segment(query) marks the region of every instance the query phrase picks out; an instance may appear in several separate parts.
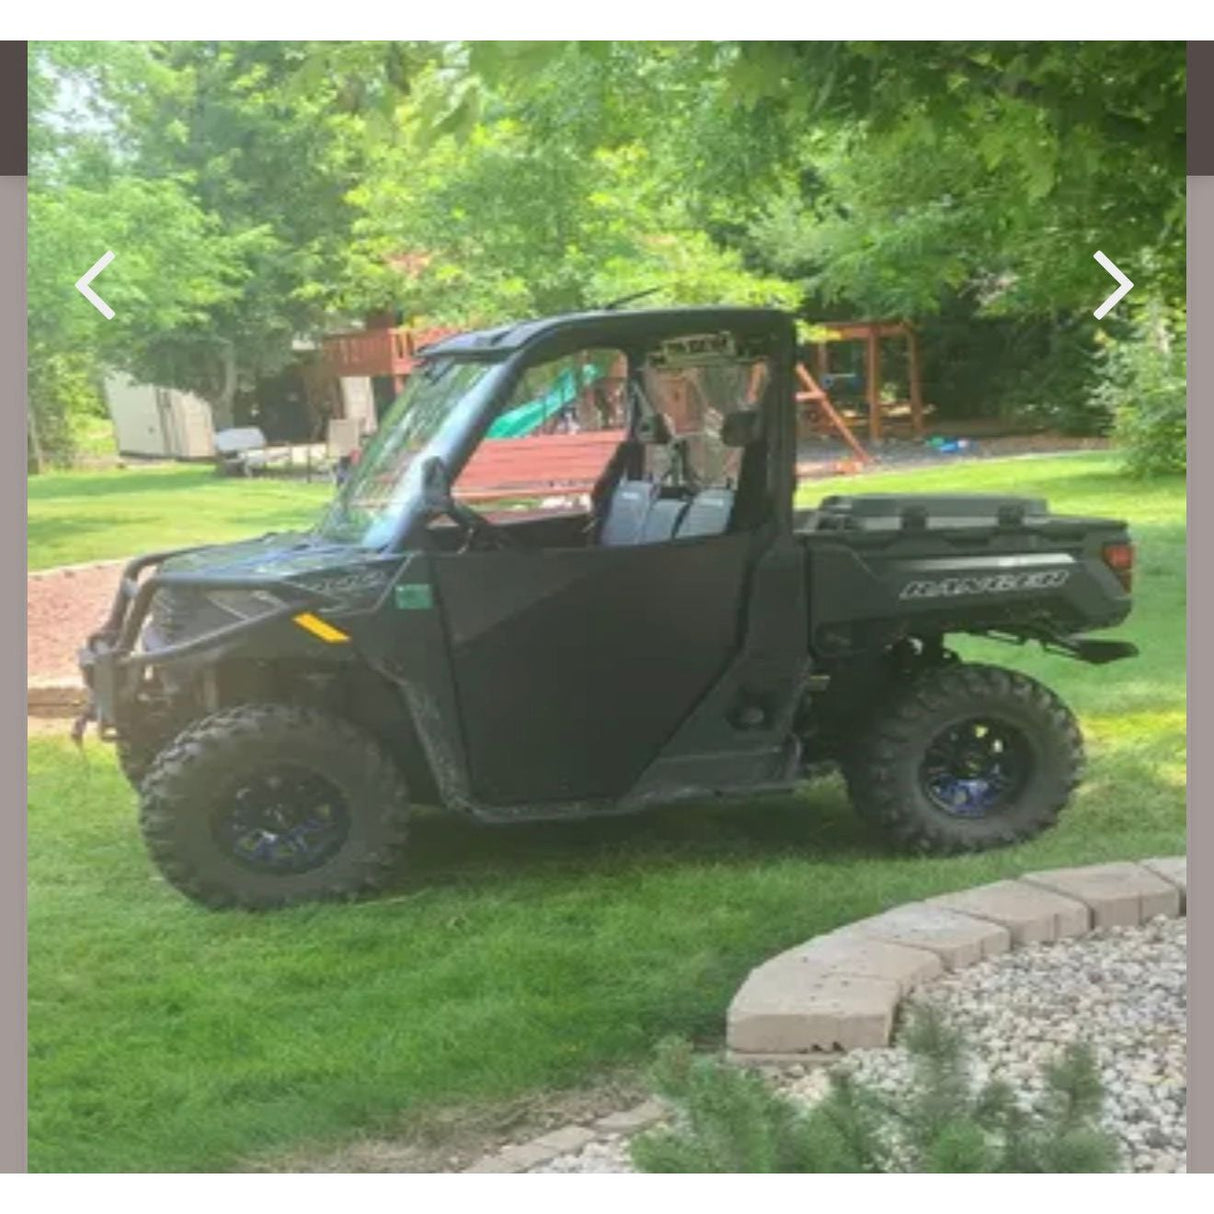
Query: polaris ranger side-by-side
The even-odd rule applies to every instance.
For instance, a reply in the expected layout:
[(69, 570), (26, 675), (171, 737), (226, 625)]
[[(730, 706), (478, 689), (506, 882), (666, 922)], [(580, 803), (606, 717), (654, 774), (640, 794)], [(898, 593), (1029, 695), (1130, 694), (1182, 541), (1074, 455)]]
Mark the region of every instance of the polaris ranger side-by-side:
[(1018, 672), (959, 661), (947, 642), (956, 633), (1035, 641), (1088, 663), (1134, 655), (1132, 644), (1084, 635), (1127, 618), (1133, 552), (1124, 522), (1053, 516), (1040, 499), (872, 494), (826, 497), (815, 510), (796, 511), (795, 323), (773, 309), (698, 308), (576, 314), (454, 337), (428, 347), (398, 402), (313, 530), (143, 557), (127, 566), (109, 618), (80, 653), (94, 716), (140, 794), (142, 830), (153, 859), (174, 886), (207, 905), (261, 907), (357, 893), (382, 881), (404, 852), (410, 801), (439, 804), (489, 823), (616, 813), (659, 803), (790, 789), (824, 761), (841, 765), (856, 810), (905, 846), (928, 851), (977, 850), (1026, 838), (1051, 825), (1079, 779), (1083, 744), (1073, 716), (1051, 691)]

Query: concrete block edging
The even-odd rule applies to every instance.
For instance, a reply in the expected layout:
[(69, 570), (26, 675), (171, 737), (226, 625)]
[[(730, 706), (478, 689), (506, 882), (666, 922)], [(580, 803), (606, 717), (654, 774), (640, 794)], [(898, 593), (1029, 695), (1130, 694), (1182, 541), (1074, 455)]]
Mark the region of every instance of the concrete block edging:
[(727, 1054), (732, 1062), (761, 1064), (829, 1064), (851, 1049), (888, 1046), (898, 1005), (909, 990), (941, 974), (1017, 948), (1079, 936), (1101, 928), (1140, 925), (1159, 915), (1175, 917), (1185, 913), (1187, 879), (1184, 855), (1043, 871), (909, 903), (848, 925), (783, 952), (753, 970), (733, 998), (727, 1017)]
[[(756, 967), (736, 995), (728, 1011), (727, 1054), (732, 1062), (754, 1064), (825, 1064), (841, 1058), (847, 1049), (888, 1045), (898, 1002), (913, 988), (945, 973), (1016, 948), (1083, 935), (1101, 927), (1139, 925), (1160, 914), (1177, 916), (1185, 912), (1186, 857), (1173, 856), (1035, 873), (909, 903), (796, 945)], [(585, 1125), (570, 1125), (487, 1155), (463, 1170), (468, 1173), (519, 1173), (601, 1139), (638, 1132), (665, 1120), (669, 1113), (661, 1101), (653, 1099)]]

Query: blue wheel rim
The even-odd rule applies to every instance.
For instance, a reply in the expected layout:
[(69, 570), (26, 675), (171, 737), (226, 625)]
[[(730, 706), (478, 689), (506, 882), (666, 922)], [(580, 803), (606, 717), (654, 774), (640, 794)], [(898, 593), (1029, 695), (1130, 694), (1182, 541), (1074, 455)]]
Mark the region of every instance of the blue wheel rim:
[(1017, 799), (1027, 783), (1032, 767), (1031, 751), (1022, 732), (1008, 723), (984, 718), (972, 718), (949, 726), (934, 737), (926, 749), (919, 773), (920, 785), (926, 797), (936, 808), (953, 817), (972, 819), (987, 818), (1005, 809)]
[(232, 785), (212, 820), (213, 835), (224, 852), (243, 867), (266, 875), (287, 876), (314, 870), (331, 860), (343, 847), (350, 833), (350, 819), (346, 801), (336, 786), (320, 773), (302, 767), (283, 765), (259, 771)]

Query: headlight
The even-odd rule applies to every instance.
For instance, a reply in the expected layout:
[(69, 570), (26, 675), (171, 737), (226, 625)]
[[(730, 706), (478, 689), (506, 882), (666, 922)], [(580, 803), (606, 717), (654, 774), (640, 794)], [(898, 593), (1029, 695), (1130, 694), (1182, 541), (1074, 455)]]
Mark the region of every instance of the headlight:
[(205, 596), (212, 604), (236, 618), (244, 620), (254, 619), (286, 606), (285, 602), (272, 593), (262, 589), (226, 589), (206, 591)]

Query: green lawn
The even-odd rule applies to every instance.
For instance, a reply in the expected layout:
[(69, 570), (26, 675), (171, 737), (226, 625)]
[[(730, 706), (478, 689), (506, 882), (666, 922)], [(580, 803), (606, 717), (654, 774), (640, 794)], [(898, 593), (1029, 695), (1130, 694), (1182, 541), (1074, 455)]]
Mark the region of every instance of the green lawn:
[[(1136, 612), (1121, 633), (1141, 645), (1142, 658), (1102, 670), (1030, 651), (974, 643), (966, 650), (1038, 674), (1069, 700), (1082, 716), (1092, 758), (1089, 778), (1057, 829), (1030, 844), (977, 857), (926, 859), (893, 855), (853, 820), (835, 782), (812, 786), (799, 796), (738, 805), (663, 810), (630, 820), (488, 829), (430, 814), (419, 820), (409, 872), (379, 901), (258, 916), (202, 912), (158, 881), (142, 853), (129, 794), (106, 747), (91, 741), (82, 758), (64, 741), (31, 738), (29, 807), (30, 1161), (33, 1170), (194, 1170), (231, 1168), (250, 1155), (390, 1130), (440, 1107), (588, 1083), (612, 1069), (645, 1061), (658, 1037), (672, 1031), (719, 1043), (727, 1002), (751, 965), (801, 939), (905, 900), (1042, 867), (1185, 850), (1184, 482), (1127, 483), (1106, 455), (973, 465), (868, 479), (869, 488), (1000, 490), (1045, 494), (1058, 510), (1129, 517), (1139, 543)], [(227, 534), (239, 519), (222, 497), (237, 486), (199, 480), (195, 485), (216, 511), (195, 525)], [(268, 485), (268, 509), (288, 512), (300, 489)], [(165, 495), (182, 504), (192, 495), (170, 473)], [(850, 480), (808, 487), (806, 497), (866, 483)], [(63, 520), (73, 511), (64, 477), (58, 502)], [(248, 513), (248, 531), (282, 524)]]
[(29, 568), (33, 570), (88, 561), (128, 557), (159, 548), (238, 539), (268, 531), (307, 527), (315, 520), (334, 491), (331, 481), (319, 475), (314, 482), (281, 478), (220, 478), (210, 467), (152, 466), (99, 471), (49, 473), (29, 478), (27, 542)]

